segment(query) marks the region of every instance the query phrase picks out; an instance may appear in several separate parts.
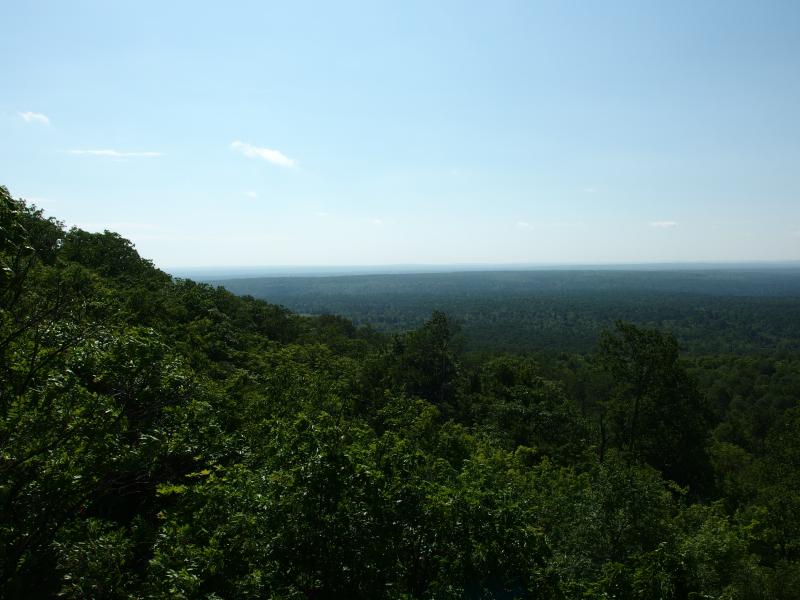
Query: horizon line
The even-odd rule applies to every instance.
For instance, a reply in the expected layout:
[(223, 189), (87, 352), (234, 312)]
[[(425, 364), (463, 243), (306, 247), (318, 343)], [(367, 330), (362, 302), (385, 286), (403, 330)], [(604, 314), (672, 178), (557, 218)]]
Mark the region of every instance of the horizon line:
[(242, 265), (167, 267), (160, 268), (174, 277), (211, 281), (245, 278), (350, 276), (369, 275), (404, 275), (446, 273), (536, 271), (677, 271), (712, 270), (785, 269), (789, 270), (800, 269), (800, 260), (751, 260), (747, 261), (675, 261), (628, 263), (445, 263), (408, 263), (357, 265)]
[(543, 267), (562, 266), (623, 266), (652, 265), (672, 265), (683, 264), (687, 265), (706, 264), (800, 264), (800, 258), (794, 259), (708, 259), (643, 261), (573, 262), (485, 262), (408, 262), (386, 263), (353, 263), (331, 264), (314, 263), (294, 264), (247, 264), (171, 265), (158, 267), (164, 269), (222, 269), (226, 268), (251, 269), (268, 268), (272, 269), (337, 268), (378, 268), (401, 267), (452, 267), (497, 266)]

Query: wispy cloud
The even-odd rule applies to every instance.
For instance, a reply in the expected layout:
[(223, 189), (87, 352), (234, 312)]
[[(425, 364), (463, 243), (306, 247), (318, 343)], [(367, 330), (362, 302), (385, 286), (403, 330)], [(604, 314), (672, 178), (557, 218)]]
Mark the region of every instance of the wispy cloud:
[(290, 168), (296, 166), (296, 161), (286, 156), (278, 150), (254, 146), (250, 144), (239, 141), (235, 141), (231, 143), (231, 148), (249, 158), (260, 158), (278, 166)]
[(380, 226), (383, 225), (383, 220), (379, 218), (373, 218), (371, 221), (372, 224), (376, 226)]
[(316, 213), (315, 211), (315, 216), (320, 218), (329, 216), (329, 213), (324, 211), (317, 211)]
[(29, 111), (24, 112), (18, 112), (19, 116), (27, 122), (30, 123), (37, 123), (45, 125), (50, 125), (50, 119), (45, 115), (40, 113)]
[(75, 149), (68, 152), (73, 155), (82, 155), (97, 156), (117, 158), (146, 157), (154, 157), (161, 156), (162, 152), (144, 151), (119, 151), (112, 149), (85, 149), (87, 150)]
[(530, 223), (523, 221), (518, 221), (515, 226), (519, 229), (531, 229), (532, 227)]
[(585, 193), (594, 194), (594, 193), (598, 193), (600, 191), (599, 189), (595, 187), (589, 186), (590, 187), (585, 187), (581, 190)]
[(665, 220), (666, 221), (655, 221), (650, 223), (651, 228), (652, 227), (664, 229), (670, 229), (678, 227), (678, 222)]
[(252, 199), (254, 199), (258, 198), (258, 196), (257, 192), (253, 191), (247, 191), (243, 193), (248, 197)]

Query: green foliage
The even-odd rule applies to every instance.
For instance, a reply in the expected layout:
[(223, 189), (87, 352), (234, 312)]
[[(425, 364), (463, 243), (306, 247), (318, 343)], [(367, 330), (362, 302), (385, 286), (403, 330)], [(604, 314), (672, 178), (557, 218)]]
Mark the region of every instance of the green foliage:
[(66, 261), (79, 263), (97, 272), (100, 276), (117, 279), (122, 278), (132, 281), (140, 279), (153, 272), (154, 268), (151, 262), (140, 258), (132, 243), (118, 234), (107, 230), (101, 234), (90, 233), (73, 227), (64, 237), (62, 246), (59, 253), (61, 258)]
[(60, 530), (53, 544), (56, 555), (57, 570), (62, 574), (62, 582), (59, 596), (72, 599), (95, 598), (129, 598), (133, 582), (132, 564), (135, 550), (135, 542), (127, 533), (124, 528), (118, 528), (112, 523), (93, 518), (75, 521)]
[(525, 446), (535, 450), (537, 454), (563, 464), (574, 464), (585, 458), (591, 446), (592, 434), (578, 406), (567, 396), (559, 383), (541, 378), (541, 370), (535, 361), (513, 356), (499, 356), (488, 360), (477, 370), (469, 384), (468, 402), (473, 423), (480, 424), (482, 429), (492, 431), (499, 440), (505, 440), (509, 447)]
[(430, 319), (419, 329), (394, 338), (386, 368), (391, 386), (395, 386), (412, 395), (421, 397), (444, 408), (451, 409), (454, 397), (454, 384), (459, 372), (455, 337), (459, 328), (441, 312), (434, 312)]
[(708, 432), (711, 426), (711, 413), (695, 385), (679, 361), (678, 346), (674, 338), (654, 330), (645, 330), (620, 322), (616, 334), (606, 333), (600, 339), (599, 366), (609, 378), (609, 398), (604, 404), (609, 444), (661, 470), (666, 477), (690, 487), (695, 491), (704, 493), (710, 470), (706, 455)]
[[(602, 337), (597, 355), (464, 355), (458, 325), (439, 311), (417, 329), (388, 338), (337, 316), (301, 317), (282, 307), (163, 274), (117, 234), (69, 230), (0, 188), (0, 594), (4, 598), (666, 598), (793, 599), (800, 584), (800, 459), (799, 356), (786, 352), (769, 356), (707, 356), (683, 363), (672, 335), (623, 323)], [(568, 348), (574, 314), (561, 324)]]

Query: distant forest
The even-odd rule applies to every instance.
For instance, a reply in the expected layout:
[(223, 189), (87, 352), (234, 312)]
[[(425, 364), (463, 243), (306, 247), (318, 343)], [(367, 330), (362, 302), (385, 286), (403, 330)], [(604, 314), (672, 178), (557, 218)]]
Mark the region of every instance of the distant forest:
[(214, 282), (237, 294), (255, 296), (306, 314), (336, 314), (384, 332), (396, 332), (419, 327), (434, 310), (440, 310), (462, 325), (466, 346), (471, 350), (524, 352), (547, 351), (592, 352), (600, 333), (621, 319), (645, 326), (669, 330), (686, 350), (696, 353), (742, 353), (800, 349), (800, 267), (775, 268), (623, 271), (618, 270), (510, 271), (340, 276), (225, 279)]
[[(0, 598), (256, 599), (476, 599), (788, 600), (800, 597), (800, 363), (796, 273), (603, 274), (472, 274), (278, 281), (259, 289), (228, 288), (266, 295), (269, 302), (203, 283), (173, 278), (139, 255), (131, 242), (114, 233), (70, 229), (0, 187)], [(307, 303), (300, 310), (358, 315), (358, 323), (336, 314), (310, 316), (291, 311), (291, 292)]]

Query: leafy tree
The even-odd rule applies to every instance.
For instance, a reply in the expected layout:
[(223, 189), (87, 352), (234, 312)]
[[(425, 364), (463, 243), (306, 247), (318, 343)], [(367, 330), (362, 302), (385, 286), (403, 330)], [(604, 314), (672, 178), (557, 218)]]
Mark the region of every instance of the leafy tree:
[(460, 328), (443, 313), (436, 310), (427, 322), (420, 328), (394, 338), (390, 353), (390, 360), (388, 368), (391, 383), (411, 395), (423, 398), (441, 407), (446, 413), (454, 410), (456, 383), (460, 370), (458, 357), (459, 345), (457, 337)]
[(609, 445), (620, 449), (636, 460), (644, 461), (658, 469), (668, 478), (690, 487), (696, 493), (707, 492), (710, 472), (706, 449), (711, 422), (711, 414), (705, 401), (679, 360), (677, 343), (673, 337), (655, 330), (642, 329), (630, 324), (618, 322), (615, 333), (606, 333), (601, 337), (598, 364), (609, 379), (608, 399), (605, 403), (605, 420)]
[(472, 424), (480, 424), (481, 428), (490, 428), (499, 440), (507, 440), (512, 450), (521, 445), (533, 448), (540, 455), (563, 464), (574, 464), (587, 455), (591, 444), (591, 434), (577, 405), (567, 396), (559, 383), (541, 378), (539, 364), (529, 359), (510, 356), (498, 356), (483, 363), (472, 378), (468, 401), (472, 415)]

